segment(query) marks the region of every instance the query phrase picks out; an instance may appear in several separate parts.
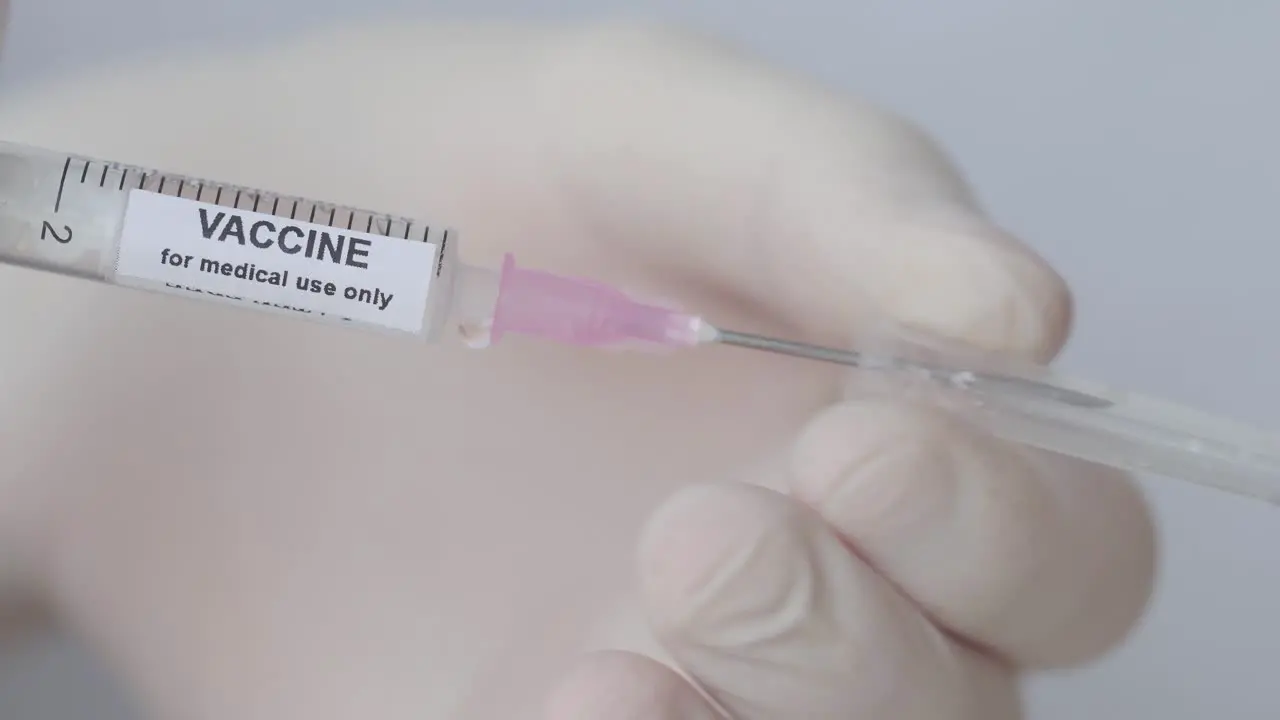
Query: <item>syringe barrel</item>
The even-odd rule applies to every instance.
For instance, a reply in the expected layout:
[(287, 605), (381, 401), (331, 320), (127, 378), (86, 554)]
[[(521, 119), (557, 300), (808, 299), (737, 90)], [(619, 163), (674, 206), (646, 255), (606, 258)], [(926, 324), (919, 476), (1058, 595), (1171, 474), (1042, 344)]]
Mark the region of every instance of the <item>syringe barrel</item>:
[(496, 291), (496, 274), (458, 263), (458, 233), (450, 227), (399, 216), (105, 160), (0, 142), (0, 262), (123, 286), (303, 317), (312, 320), (435, 339), (445, 327), (486, 323)]

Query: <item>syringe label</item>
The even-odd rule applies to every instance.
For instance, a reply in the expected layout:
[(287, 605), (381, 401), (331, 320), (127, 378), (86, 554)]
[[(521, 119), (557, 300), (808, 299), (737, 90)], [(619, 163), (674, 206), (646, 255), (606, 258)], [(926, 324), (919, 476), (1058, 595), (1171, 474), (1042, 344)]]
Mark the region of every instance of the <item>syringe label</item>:
[(175, 288), (233, 298), (268, 306), (349, 319), (414, 333), (421, 332), (439, 247), (435, 244), (328, 226), (134, 189), (129, 196), (120, 239), (115, 279), (122, 284)]

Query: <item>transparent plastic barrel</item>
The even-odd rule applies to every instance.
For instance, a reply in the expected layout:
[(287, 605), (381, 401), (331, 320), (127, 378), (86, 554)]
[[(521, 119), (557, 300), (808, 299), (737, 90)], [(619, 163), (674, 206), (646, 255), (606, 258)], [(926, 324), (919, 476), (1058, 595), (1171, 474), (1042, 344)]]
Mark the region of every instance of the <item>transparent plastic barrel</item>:
[[(485, 269), (466, 267), (457, 262), (457, 233), (447, 226), (379, 212), (122, 163), (0, 142), (0, 262), (112, 284), (121, 231), (131, 193), (143, 191), (225, 208), (395, 239), (436, 244), (440, 258), (418, 336), (434, 340), (445, 325), (482, 323), (496, 291), (496, 273)], [(252, 309), (277, 312), (258, 304)], [(214, 302), (235, 302), (206, 296)]]

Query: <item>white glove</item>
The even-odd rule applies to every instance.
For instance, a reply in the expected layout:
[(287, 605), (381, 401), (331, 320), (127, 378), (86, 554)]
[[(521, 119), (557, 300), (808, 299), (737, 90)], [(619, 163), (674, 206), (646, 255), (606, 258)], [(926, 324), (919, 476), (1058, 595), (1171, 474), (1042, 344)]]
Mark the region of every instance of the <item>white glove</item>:
[[(677, 666), (738, 720), (1006, 720), (1019, 717), (1018, 680), (1023, 671), (1089, 662), (1121, 639), (1143, 610), (1153, 582), (1153, 530), (1140, 496), (1125, 477), (1004, 446), (924, 407), (882, 396), (842, 396), (843, 378), (834, 368), (726, 348), (660, 358), (600, 353), (514, 340), (483, 352), (416, 343), (10, 269), (0, 277), (5, 438), (0, 523), (15, 577), (88, 637), (145, 709), (165, 720), (440, 720), (548, 717), (552, 720), (670, 720), (714, 717), (712, 705), (670, 667)], [(885, 315), (914, 329), (1043, 360), (1057, 352), (1069, 329), (1070, 303), (1064, 284), (1042, 261), (987, 220), (945, 158), (918, 131), (855, 100), (688, 35), (641, 27), (541, 28), (408, 23), (333, 30), (305, 38), (105, 69), (0, 105), (2, 138), (423, 218), (460, 227), (465, 259), (491, 265), (509, 249), (526, 265), (606, 279), (681, 302), (729, 325), (846, 346), (866, 319)], [(578, 654), (638, 638), (646, 617), (671, 666), (632, 653)], [(636, 538), (642, 615), (628, 613)]]

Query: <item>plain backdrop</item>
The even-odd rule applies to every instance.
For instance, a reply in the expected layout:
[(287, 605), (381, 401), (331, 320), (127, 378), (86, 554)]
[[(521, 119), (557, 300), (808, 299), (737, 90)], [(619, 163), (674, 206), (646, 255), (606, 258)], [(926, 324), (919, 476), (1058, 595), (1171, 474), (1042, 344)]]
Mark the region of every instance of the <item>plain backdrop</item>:
[[(881, 101), (921, 122), (949, 147), (996, 215), (1056, 264), (1072, 285), (1079, 303), (1077, 332), (1061, 363), (1067, 370), (1272, 425), (1280, 425), (1276, 308), (1280, 308), (1280, 229), (1273, 203), (1280, 201), (1280, 87), (1275, 82), (1280, 2), (1217, 3), (1183, 0), (544, 0), (15, 0), (10, 42), (0, 67), (0, 102), (4, 90), (140, 51), (193, 43), (258, 43), (317, 24), (380, 13), (427, 11), (458, 16), (578, 17), (620, 11), (683, 22), (733, 37), (774, 59)], [(1163, 546), (1158, 599), (1132, 642), (1087, 671), (1040, 679), (1033, 686), (1033, 720), (1143, 717), (1175, 720), (1276, 718), (1280, 712), (1274, 676), (1280, 664), (1280, 560), (1280, 510), (1152, 477), (1146, 484), (1157, 507)], [(51, 638), (0, 654), (0, 718), (19, 720), (133, 720), (100, 672), (67, 641)]]

